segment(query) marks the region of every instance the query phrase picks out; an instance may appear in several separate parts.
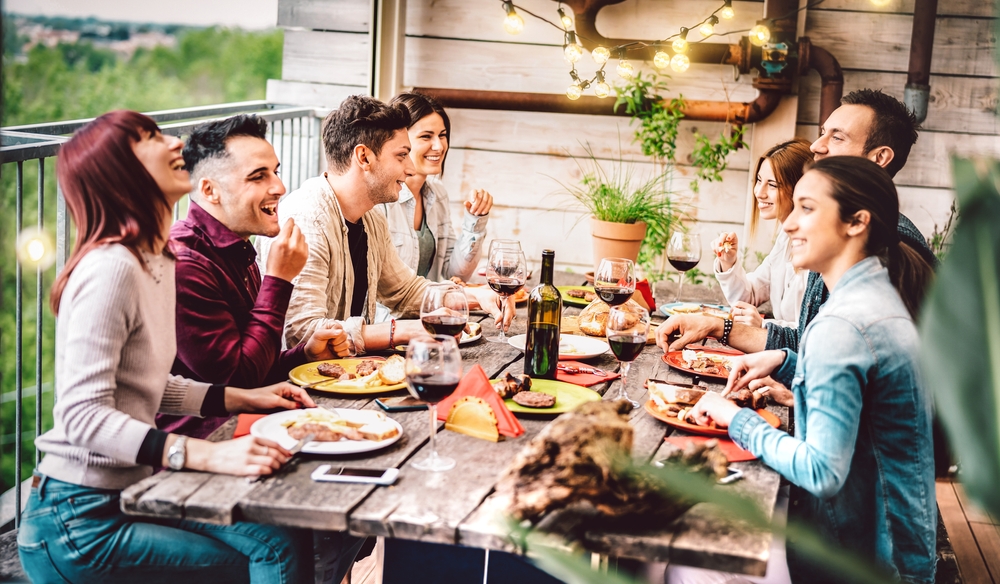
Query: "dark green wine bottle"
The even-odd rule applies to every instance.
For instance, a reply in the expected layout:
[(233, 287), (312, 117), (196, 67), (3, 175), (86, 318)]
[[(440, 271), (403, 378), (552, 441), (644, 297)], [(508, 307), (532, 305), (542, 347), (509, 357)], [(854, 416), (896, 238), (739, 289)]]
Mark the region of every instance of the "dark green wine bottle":
[(540, 284), (531, 291), (528, 298), (528, 325), (524, 366), (524, 372), (534, 378), (555, 379), (559, 353), (562, 300), (559, 290), (553, 285), (554, 250), (543, 250)]

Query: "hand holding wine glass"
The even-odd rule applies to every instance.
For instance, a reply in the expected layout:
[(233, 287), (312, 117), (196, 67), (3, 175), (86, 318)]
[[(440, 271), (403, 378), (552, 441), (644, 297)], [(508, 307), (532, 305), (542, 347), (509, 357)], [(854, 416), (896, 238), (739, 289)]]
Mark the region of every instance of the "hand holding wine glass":
[(452, 394), (457, 387), (462, 375), (461, 355), (454, 336), (435, 335), (431, 337), (420, 337), (411, 340), (407, 348), (405, 366), (408, 390), (413, 397), (428, 402), (430, 414), (430, 451), (428, 455), (412, 464), (415, 469), (439, 472), (453, 469), (456, 463), (453, 459), (439, 456), (436, 450), (437, 412), (436, 404)]
[(469, 309), (465, 291), (456, 284), (448, 282), (431, 284), (426, 289), (421, 306), (421, 322), (426, 331), (432, 335), (436, 334), (453, 336), (458, 339), (468, 322)]
[(602, 258), (595, 275), (595, 291), (602, 301), (611, 306), (620, 306), (629, 300), (635, 292), (636, 284), (635, 266), (633, 261), (625, 258)]
[(649, 312), (640, 307), (624, 307), (612, 306), (609, 312), (606, 328), (608, 341), (612, 351), (620, 362), (621, 382), (617, 393), (613, 395), (612, 399), (623, 399), (629, 401), (634, 409), (640, 405), (628, 396), (626, 389), (628, 372), (631, 364), (642, 352), (646, 345), (650, 323)]
[[(505, 300), (514, 294), (523, 287), (527, 279), (527, 263), (523, 252), (510, 246), (499, 246), (495, 247), (491, 243), (491, 251), (487, 263), (487, 282), (490, 288)], [(491, 342), (506, 343), (505, 328), (501, 322), (499, 335), (486, 339)]]
[(676, 300), (680, 301), (684, 277), (686, 272), (696, 267), (701, 259), (702, 248), (700, 234), (696, 232), (675, 231), (670, 238), (667, 249), (667, 259), (674, 268), (678, 270), (680, 278)]

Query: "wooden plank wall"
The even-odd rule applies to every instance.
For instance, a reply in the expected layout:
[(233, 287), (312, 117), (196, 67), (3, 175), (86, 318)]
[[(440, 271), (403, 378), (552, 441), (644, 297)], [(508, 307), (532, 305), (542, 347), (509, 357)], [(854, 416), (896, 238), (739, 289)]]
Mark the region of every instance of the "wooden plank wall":
[[(445, 181), (458, 214), (460, 197), (473, 188), (487, 188), (497, 200), (488, 235), (520, 237), (529, 257), (538, 258), (543, 247), (555, 247), (560, 266), (582, 269), (591, 263), (589, 230), (576, 204), (560, 194), (560, 183), (573, 184), (583, 174), (574, 156), (583, 156), (588, 143), (601, 165), (608, 170), (617, 156), (635, 160), (636, 175), (648, 176), (656, 170), (632, 142), (633, 131), (627, 119), (580, 115), (452, 110), (453, 131)], [(981, 0), (951, 0), (940, 3), (932, 69), (932, 99), (925, 129), (898, 179), (904, 212), (927, 234), (945, 219), (952, 199), (948, 160), (951, 153), (1000, 155), (1000, 122), (996, 116), (999, 77), (992, 56), (996, 44), (992, 3)], [(557, 30), (527, 17), (524, 33), (514, 38), (503, 31), (501, 3), (490, 0), (408, 0), (405, 86), (562, 93), (569, 82), (568, 66), (561, 58), (561, 35)], [(286, 31), (283, 79), (269, 83), (269, 100), (334, 108), (345, 95), (364, 92), (367, 81), (369, 0), (279, 0), (279, 23)], [(875, 86), (902, 99), (906, 75), (913, 0), (891, 0), (888, 6), (877, 8), (868, 0), (828, 0), (806, 16), (806, 34), (837, 57), (845, 70), (846, 90)], [(705, 247), (721, 229), (742, 231), (752, 163), (745, 151), (734, 154), (721, 183), (704, 185), (698, 197), (686, 187), (693, 170), (686, 164), (696, 132), (716, 134), (724, 130), (722, 123), (683, 122), (677, 169), (671, 184), (699, 221)], [(610, 37), (653, 38), (700, 19), (718, 6), (715, 0), (629, 0), (603, 9), (596, 25)], [(694, 64), (685, 74), (674, 74), (671, 91), (691, 99), (751, 100), (755, 95), (749, 76), (735, 77), (731, 67)], [(812, 140), (817, 134), (819, 79), (813, 72), (801, 81), (797, 133)], [(762, 14), (763, 2), (734, 2), (737, 18), (718, 27), (719, 31), (745, 29)], [(521, 0), (519, 6), (555, 18), (553, 0)], [(595, 65), (586, 56), (577, 67), (587, 76)], [(651, 63), (634, 63), (640, 71), (652, 69)]]

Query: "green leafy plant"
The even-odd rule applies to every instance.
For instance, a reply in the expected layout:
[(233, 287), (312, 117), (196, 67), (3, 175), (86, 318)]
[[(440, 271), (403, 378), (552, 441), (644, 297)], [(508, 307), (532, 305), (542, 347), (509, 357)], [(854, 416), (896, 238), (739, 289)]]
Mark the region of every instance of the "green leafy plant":
[[(691, 162), (695, 166), (698, 179), (710, 182), (718, 182), (722, 180), (722, 173), (728, 166), (727, 159), (729, 155), (736, 150), (747, 145), (742, 139), (744, 132), (744, 126), (733, 127), (728, 137), (725, 133), (720, 134), (718, 141), (714, 142), (705, 134), (695, 133), (696, 143), (691, 155)], [(692, 180), (690, 184), (691, 191), (699, 192), (699, 180)]]
[(955, 221), (958, 217), (957, 200), (952, 202), (950, 207), (948, 216), (942, 227), (935, 222), (933, 230), (927, 241), (929, 247), (939, 261), (943, 261), (950, 245)]

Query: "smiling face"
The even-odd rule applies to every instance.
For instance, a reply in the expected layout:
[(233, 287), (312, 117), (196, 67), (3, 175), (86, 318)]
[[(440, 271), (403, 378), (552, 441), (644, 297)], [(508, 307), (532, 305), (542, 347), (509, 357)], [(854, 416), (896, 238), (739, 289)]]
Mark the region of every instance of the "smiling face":
[(396, 202), (405, 180), (415, 174), (414, 166), (410, 156), (410, 142), (406, 130), (397, 130), (391, 139), (383, 145), (381, 153), (375, 158), (371, 150), (366, 149), (367, 154), (374, 158), (369, 160), (370, 164), (365, 173), (365, 180), (368, 192), (368, 196), (373, 205)]
[(438, 113), (432, 113), (419, 120), (407, 130), (412, 150), (409, 154), (417, 175), (436, 175), (442, 173), (442, 167), (448, 148), (448, 136), (444, 121)]
[(791, 260), (794, 267), (823, 273), (827, 272), (844, 257), (856, 255), (858, 246), (864, 247), (863, 237), (860, 241), (856, 235), (857, 227), (841, 220), (839, 205), (832, 195), (832, 187), (828, 179), (819, 171), (806, 172), (795, 187), (793, 198), (794, 208), (783, 224), (784, 231), (788, 234)]
[(212, 196), (206, 198), (212, 207), (209, 211), (232, 231), (246, 240), (252, 235), (276, 236), (280, 230), (277, 213), (278, 200), (285, 192), (285, 188), (278, 175), (279, 163), (273, 148), (266, 140), (248, 136), (237, 136), (226, 140), (227, 156), (201, 180), (211, 180)]
[(192, 189), (189, 173), (184, 167), (184, 161), (182, 155), (183, 142), (178, 138), (158, 132), (153, 134), (140, 130), (141, 140), (132, 143), (132, 148), (137, 158), (153, 178), (165, 196), (168, 204), (171, 207)]
[(874, 112), (871, 108), (861, 105), (846, 104), (839, 107), (829, 116), (820, 129), (820, 137), (810, 146), (816, 161), (829, 156), (857, 156), (866, 157), (865, 144), (874, 120)]
[(767, 220), (772, 220), (778, 217), (779, 195), (779, 191), (778, 184), (774, 176), (770, 160), (765, 158), (761, 164), (756, 177), (753, 193), (756, 199), (759, 212), (761, 218)]

